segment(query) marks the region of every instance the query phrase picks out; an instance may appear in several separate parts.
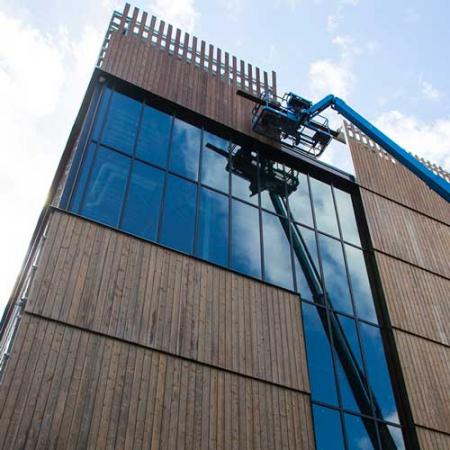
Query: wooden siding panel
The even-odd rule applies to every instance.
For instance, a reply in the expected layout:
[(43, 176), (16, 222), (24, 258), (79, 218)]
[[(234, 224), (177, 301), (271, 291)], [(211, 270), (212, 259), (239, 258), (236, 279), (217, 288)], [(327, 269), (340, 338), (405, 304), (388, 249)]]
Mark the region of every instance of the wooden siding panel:
[(450, 450), (450, 435), (428, 430), (418, 427), (417, 430), (419, 442), (420, 442), (421, 450)]
[[(277, 449), (295, 448), (302, 450), (310, 450), (314, 448), (308, 395), (195, 363), (95, 334), (26, 314), (20, 327), (17, 344), (14, 348), (10, 364), (19, 359), (25, 362), (24, 370), (16, 373), (15, 378), (7, 377), (0, 387), (0, 397), (6, 392), (21, 390), (25, 395), (14, 396), (0, 411), (0, 424), (9, 424), (10, 431), (6, 436), (4, 425), (0, 429), (0, 449), (35, 448), (37, 443), (43, 448), (140, 448), (165, 449), (194, 448), (252, 449), (254, 442), (259, 441), (261, 429), (255, 418), (264, 415), (272, 419), (265, 424), (264, 437), (274, 444), (264, 448)], [(228, 394), (232, 408), (223, 409), (223, 391)], [(226, 427), (231, 420), (235, 432), (229, 434)], [(292, 408), (299, 412), (296, 421), (291, 418)], [(304, 442), (297, 441), (296, 436), (304, 436)]]
[(450, 278), (450, 231), (450, 226), (443, 224), (363, 189), (361, 193), (372, 242), (375, 249), (394, 256), (441, 275)]
[(408, 394), (414, 420), (416, 424), (450, 434), (450, 348), (400, 331), (395, 331), (394, 334)]
[(377, 252), (376, 259), (392, 326), (411, 332), (446, 345), (450, 345), (450, 304), (448, 300), (450, 291), (450, 280), (425, 271), (418, 268)]
[[(44, 252), (51, 252), (37, 270), (37, 279), (42, 280), (30, 292), (27, 310), (57, 320), (172, 353), (304, 391), (309, 391), (299, 300), (297, 296), (282, 290), (126, 235), (68, 214), (55, 211), (50, 220), (59, 223), (46, 242)], [(52, 241), (60, 242), (64, 245), (52, 245)]]

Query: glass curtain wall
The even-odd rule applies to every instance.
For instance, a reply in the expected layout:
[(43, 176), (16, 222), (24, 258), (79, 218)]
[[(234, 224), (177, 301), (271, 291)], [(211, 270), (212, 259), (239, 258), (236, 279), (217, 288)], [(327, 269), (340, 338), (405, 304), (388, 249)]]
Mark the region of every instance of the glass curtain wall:
[(378, 321), (355, 216), (351, 194), (266, 158), (256, 147), (245, 148), (123, 94), (104, 86), (91, 132), (69, 197), (68, 210), (137, 236), (297, 292), (301, 297), (313, 406), (313, 415), (318, 449), (403, 449), (404, 445)]

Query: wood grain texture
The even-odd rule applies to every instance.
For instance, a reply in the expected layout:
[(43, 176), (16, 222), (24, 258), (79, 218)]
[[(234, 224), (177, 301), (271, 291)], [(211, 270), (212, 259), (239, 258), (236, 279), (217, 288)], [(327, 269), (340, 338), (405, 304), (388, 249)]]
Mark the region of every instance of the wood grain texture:
[(450, 280), (433, 274), (385, 255), (376, 252), (375, 254), (392, 326), (411, 332), (446, 345), (450, 345), (450, 303), (448, 299), (450, 295)]
[(432, 342), (400, 331), (395, 331), (394, 333), (410, 402), (415, 424), (420, 425), (450, 434), (450, 348)]
[(314, 448), (309, 402), (307, 395), (171, 356), (30, 315), (24, 314), (6, 377), (0, 388), (0, 449), (42, 448), (137, 449), (255, 449), (262, 450), (289, 449), (310, 450)]
[(366, 190), (362, 189), (361, 194), (371, 237), (374, 248), (381, 251), (399, 258), (448, 278), (450, 278), (450, 227), (379, 196)]
[(436, 432), (417, 427), (417, 431), (420, 444), (422, 450), (450, 450), (450, 435)]
[(309, 391), (299, 300), (296, 295), (143, 241), (55, 210), (50, 220), (49, 232), (27, 305), (27, 311), (158, 349), (303, 391)]

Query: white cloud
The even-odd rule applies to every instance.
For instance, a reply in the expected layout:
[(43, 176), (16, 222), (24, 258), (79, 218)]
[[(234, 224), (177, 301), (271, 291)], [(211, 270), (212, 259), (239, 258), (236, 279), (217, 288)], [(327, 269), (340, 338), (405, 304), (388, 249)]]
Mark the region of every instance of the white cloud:
[(340, 23), (344, 18), (344, 11), (347, 6), (355, 7), (359, 4), (359, 0), (338, 0), (337, 4), (336, 9), (333, 13), (327, 16), (327, 23), (326, 28), (329, 33), (334, 33), (337, 29), (339, 27)]
[(200, 14), (196, 8), (193, 0), (153, 0), (150, 4), (149, 9), (152, 13), (177, 27), (178, 27), (185, 31), (193, 31), (200, 17)]
[(398, 111), (394, 110), (381, 114), (374, 122), (381, 130), (396, 142), (407, 150), (443, 167), (447, 170), (450, 170), (450, 117), (436, 120), (430, 123), (427, 123), (413, 116), (406, 115)]
[(441, 97), (441, 92), (437, 89), (430, 83), (421, 79), (420, 78), (419, 83), (419, 84), (421, 88), (421, 92), (424, 99), (431, 101), (436, 101), (440, 99)]

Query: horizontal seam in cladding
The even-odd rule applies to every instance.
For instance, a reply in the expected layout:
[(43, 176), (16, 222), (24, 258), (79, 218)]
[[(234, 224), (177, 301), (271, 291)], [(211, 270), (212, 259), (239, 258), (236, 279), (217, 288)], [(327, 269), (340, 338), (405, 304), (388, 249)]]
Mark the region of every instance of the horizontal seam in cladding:
[(419, 334), (396, 326), (392, 326), (392, 329), (396, 331), (400, 331), (401, 332), (417, 338), (419, 338), (431, 343), (442, 346), (442, 347), (450, 349), (450, 344), (446, 344), (442, 342)]
[(420, 428), (429, 431), (444, 435), (450, 437), (450, 433), (445, 431), (440, 430), (435, 428), (429, 427), (428, 426), (415, 423), (415, 427), (418, 428)]
[(69, 327), (84, 332), (132, 345), (176, 358), (178, 358), (184, 361), (190, 362), (231, 374), (277, 387), (301, 394), (311, 396), (310, 392), (304, 390), (298, 389), (278, 383), (265, 379), (232, 370), (225, 367), (212, 364), (160, 349), (145, 345), (141, 343), (122, 338), (102, 332), (59, 320), (36, 313), (28, 311), (23, 312), (30, 316), (57, 324)]
[(422, 211), (416, 209), (410, 206), (381, 193), (374, 190), (366, 186), (359, 183), (356, 183), (359, 188), (367, 191), (382, 198), (391, 202), (397, 205), (416, 213), (429, 219), (439, 223), (449, 228), (450, 228), (450, 223), (446, 222), (442, 220), (432, 216)]

